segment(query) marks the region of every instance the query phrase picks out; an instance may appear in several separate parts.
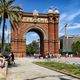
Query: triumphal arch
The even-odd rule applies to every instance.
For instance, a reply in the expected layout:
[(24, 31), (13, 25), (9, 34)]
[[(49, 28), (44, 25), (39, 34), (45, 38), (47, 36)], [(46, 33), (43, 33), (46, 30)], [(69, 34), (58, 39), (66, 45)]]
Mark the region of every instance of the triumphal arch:
[[(23, 57), (26, 55), (26, 33), (31, 32), (29, 31), (33, 31), (37, 33), (40, 37), (40, 52), (41, 54), (45, 54), (46, 56), (47, 52), (49, 52), (53, 54), (58, 54), (59, 52), (59, 47), (58, 40), (59, 42), (58, 37), (58, 30), (59, 16), (59, 12), (56, 8), (53, 12), (51, 8), (50, 8), (47, 14), (38, 13), (36, 10), (32, 13), (22, 12), (20, 12), (20, 13), (22, 17), (22, 19), (19, 23), (18, 28), (15, 22), (14, 25), (15, 26), (13, 26), (15, 30), (11, 30), (11, 51), (16, 55), (14, 56)], [(15, 27), (16, 25), (17, 29)]]

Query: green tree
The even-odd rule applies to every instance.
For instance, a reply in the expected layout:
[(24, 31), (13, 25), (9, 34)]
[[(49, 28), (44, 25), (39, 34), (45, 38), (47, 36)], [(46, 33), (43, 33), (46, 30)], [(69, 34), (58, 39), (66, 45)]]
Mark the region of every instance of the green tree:
[(8, 51), (9, 53), (10, 49), (10, 43), (6, 43), (5, 46), (5, 51)]
[(72, 51), (75, 53), (77, 53), (77, 55), (80, 55), (80, 41), (76, 41), (78, 42), (74, 42), (72, 45)]
[(28, 53), (35, 54), (33, 53), (38, 53), (39, 51), (39, 46), (37, 42), (35, 41), (34, 40), (31, 44), (27, 45), (27, 49), (26, 47)]
[(0, 24), (3, 23), (2, 26), (2, 48), (4, 51), (4, 37), (5, 27), (6, 19), (9, 19), (9, 21), (11, 25), (12, 28), (14, 28), (13, 25), (13, 21), (15, 21), (17, 23), (19, 21), (20, 17), (19, 13), (17, 12), (21, 10), (21, 7), (19, 6), (13, 6), (12, 3), (16, 0), (0, 0)]

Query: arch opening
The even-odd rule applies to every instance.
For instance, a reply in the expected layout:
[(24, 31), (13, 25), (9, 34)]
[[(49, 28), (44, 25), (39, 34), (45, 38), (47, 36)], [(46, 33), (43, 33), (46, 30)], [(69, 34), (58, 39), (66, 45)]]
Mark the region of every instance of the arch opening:
[[(33, 28), (29, 30), (25, 33), (27, 34), (32, 32), (34, 36), (33, 38), (34, 38), (32, 42), (28, 44), (29, 41), (28, 36), (30, 35), (26, 36), (26, 45), (27, 43), (26, 50), (27, 48), (26, 53), (28, 55), (30, 55), (28, 52), (29, 45), (34, 43), (35, 41), (38, 46), (38, 50), (37, 50), (32, 54), (36, 53), (37, 54), (43, 54), (44, 52), (44, 35), (42, 31), (36, 28)], [(35, 39), (35, 34), (36, 34), (38, 38)], [(33, 47), (35, 47), (34, 44)], [(28, 40), (28, 41), (27, 42), (27, 40)]]

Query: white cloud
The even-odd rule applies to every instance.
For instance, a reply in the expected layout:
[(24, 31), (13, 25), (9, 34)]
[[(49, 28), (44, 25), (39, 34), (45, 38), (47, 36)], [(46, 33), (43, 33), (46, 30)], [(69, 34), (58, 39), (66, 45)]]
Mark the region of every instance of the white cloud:
[(39, 35), (32, 33), (34, 34), (29, 35), (32, 37), (36, 37), (35, 36), (37, 37)]
[(10, 30), (8, 31), (5, 30), (5, 33), (6, 35), (11, 34)]
[(64, 33), (59, 33), (59, 37), (64, 35)]
[(80, 23), (74, 23), (74, 24), (68, 27), (68, 29), (75, 29), (79, 28), (80, 30)]
[(60, 18), (60, 22), (65, 22), (63, 21), (68, 22), (69, 22), (73, 20), (78, 16), (80, 15), (80, 10), (76, 11), (78, 12), (75, 12), (72, 14), (65, 13), (61, 14)]
[(65, 13), (61, 14), (60, 19), (61, 20), (62, 20), (66, 17), (68, 16), (66, 15), (68, 14)]
[(27, 45), (31, 43), (31, 42), (27, 40), (26, 43)]
[[(70, 24), (69, 25), (67, 28), (68, 30), (71, 29), (75, 29), (80, 28), (80, 23), (78, 23), (74, 22), (74, 19), (80, 15), (80, 10), (79, 10), (75, 11), (75, 12), (71, 14), (67, 13), (69, 12), (61, 14), (60, 19), (59, 27), (60, 25), (59, 31), (61, 31), (65, 24), (66, 23)], [(73, 25), (70, 25), (71, 24)]]
[(75, 18), (80, 15), (80, 10), (74, 13), (69, 16), (68, 16), (67, 20), (71, 21), (72, 20)]

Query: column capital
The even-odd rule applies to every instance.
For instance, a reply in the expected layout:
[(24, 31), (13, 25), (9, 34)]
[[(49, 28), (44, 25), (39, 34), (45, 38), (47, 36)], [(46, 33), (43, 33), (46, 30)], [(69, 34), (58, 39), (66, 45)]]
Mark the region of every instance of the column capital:
[(59, 23), (59, 14), (54, 14), (53, 20), (54, 18), (54, 23)]

